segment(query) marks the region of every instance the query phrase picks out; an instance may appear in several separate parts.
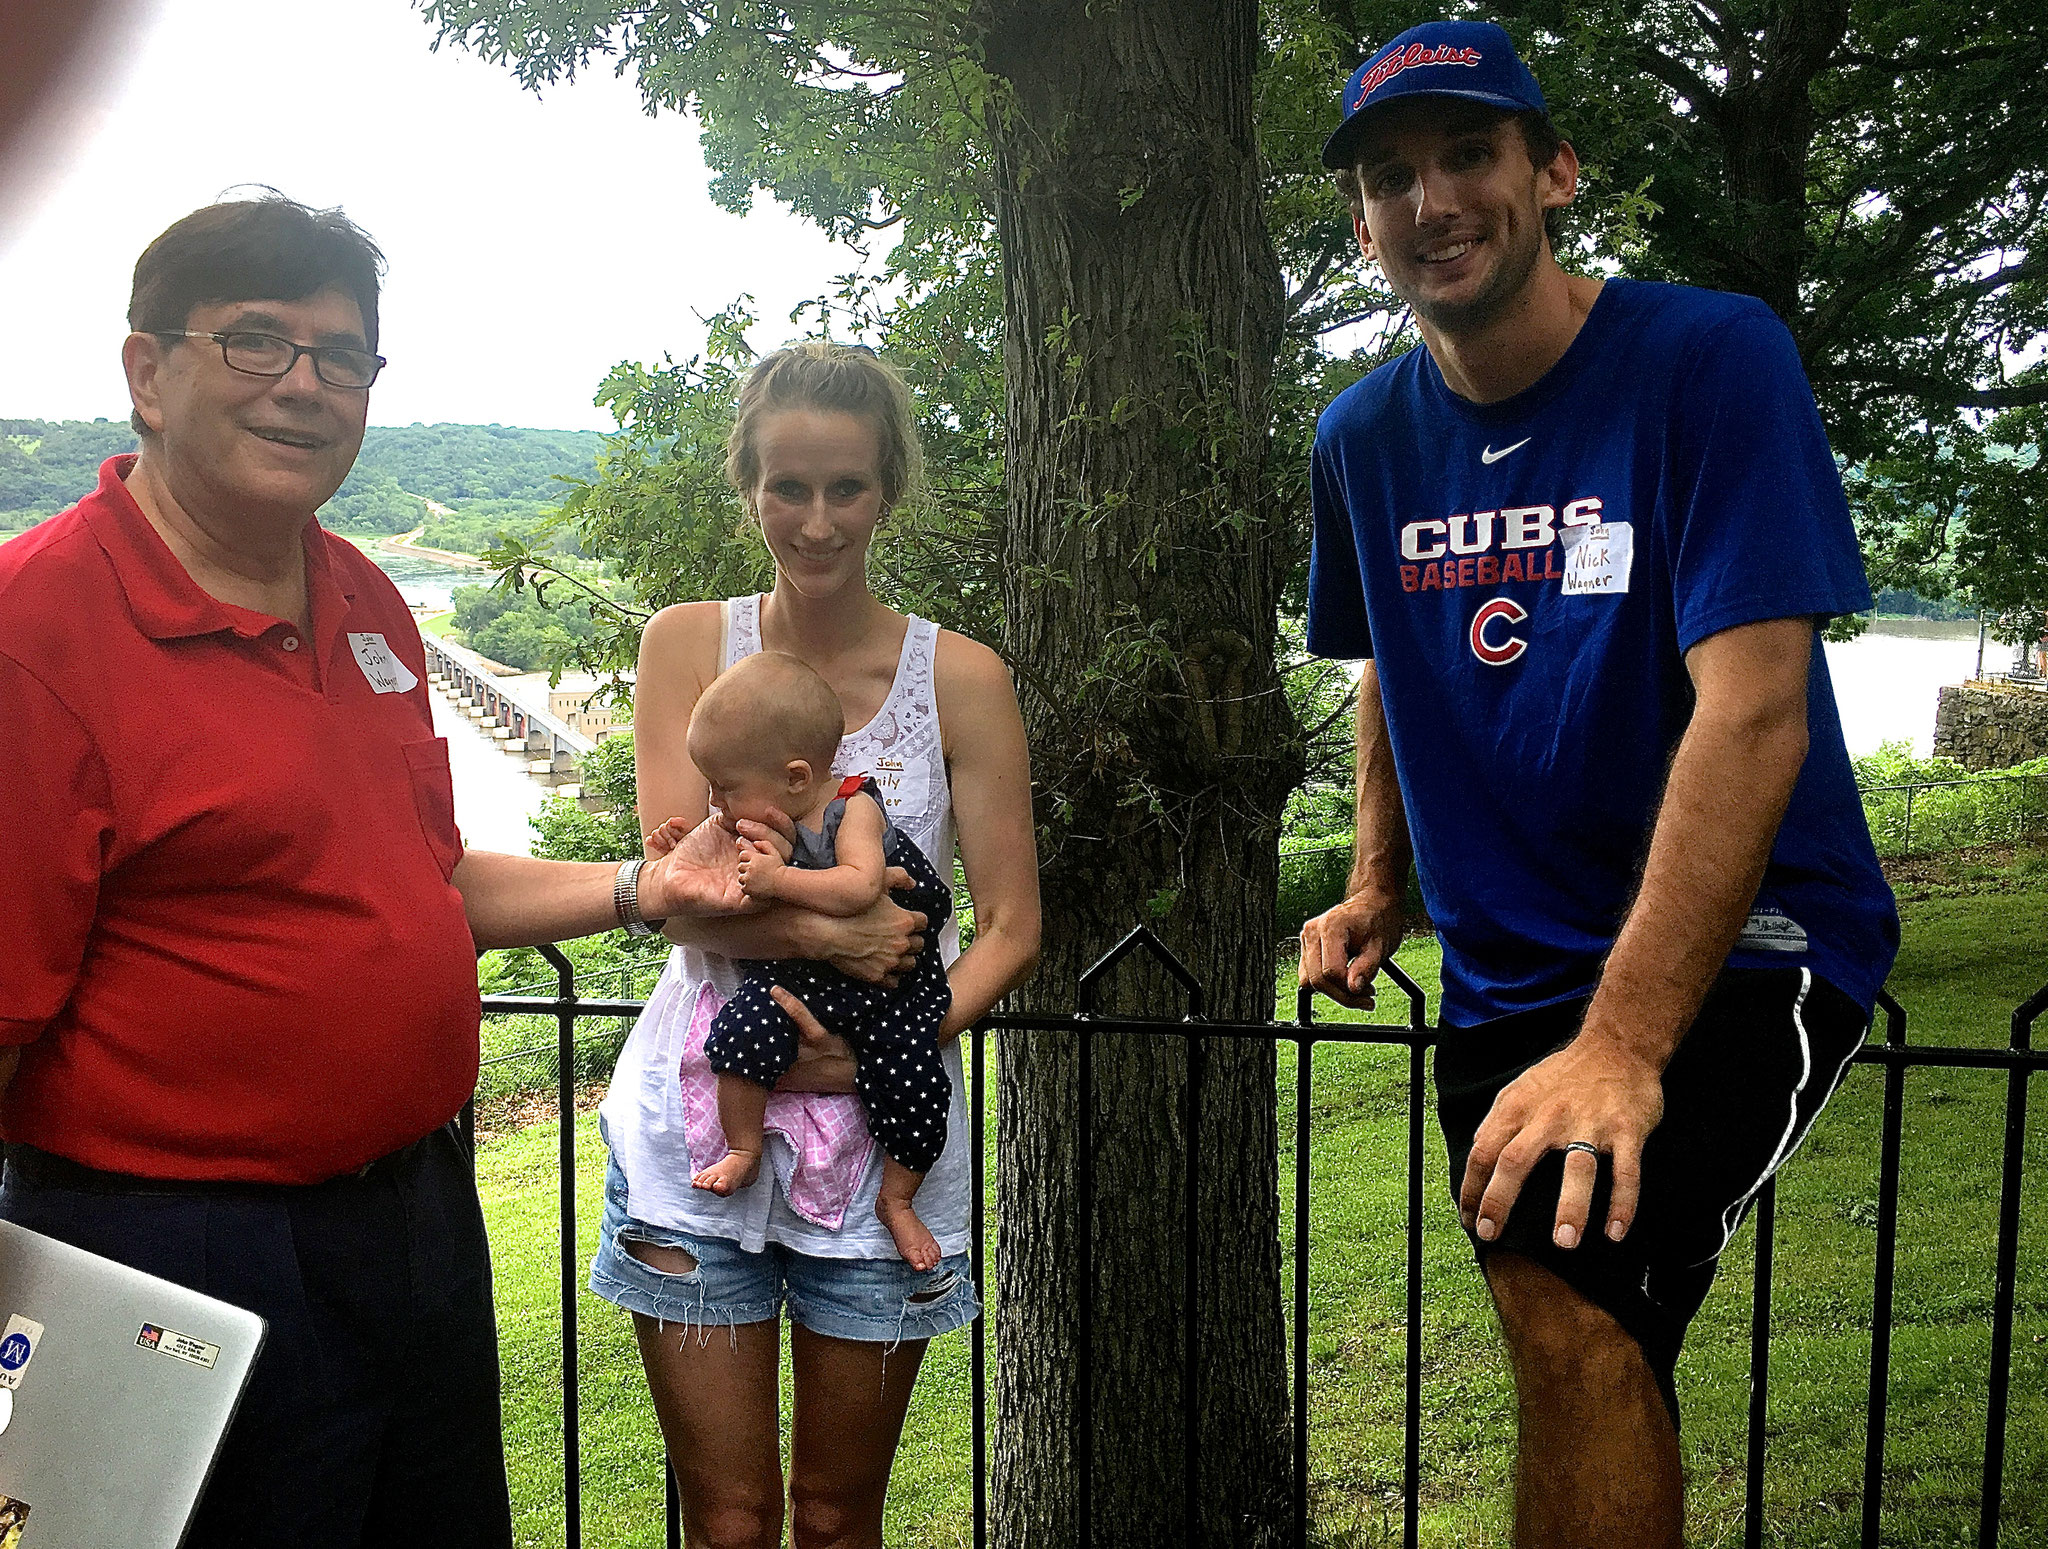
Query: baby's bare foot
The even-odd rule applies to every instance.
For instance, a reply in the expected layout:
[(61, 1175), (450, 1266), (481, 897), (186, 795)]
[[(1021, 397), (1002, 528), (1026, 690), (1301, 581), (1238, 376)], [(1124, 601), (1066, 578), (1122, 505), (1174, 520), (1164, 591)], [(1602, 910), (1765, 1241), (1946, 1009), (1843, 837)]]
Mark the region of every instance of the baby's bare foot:
[(941, 1257), (938, 1244), (909, 1201), (877, 1198), (876, 1215), (889, 1232), (902, 1258), (913, 1268), (925, 1274), (936, 1268)]
[(692, 1178), (693, 1186), (723, 1196), (728, 1196), (752, 1183), (757, 1175), (760, 1162), (759, 1153), (730, 1151), (721, 1161), (696, 1173)]

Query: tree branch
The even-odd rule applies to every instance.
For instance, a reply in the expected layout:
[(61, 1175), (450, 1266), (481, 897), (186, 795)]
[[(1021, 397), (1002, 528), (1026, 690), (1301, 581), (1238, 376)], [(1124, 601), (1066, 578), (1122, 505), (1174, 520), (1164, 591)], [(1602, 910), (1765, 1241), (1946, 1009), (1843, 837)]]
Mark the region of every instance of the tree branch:
[(1725, 53), (1726, 45), (1726, 20), (1724, 16), (1698, 0), (1694, 0), (1692, 7), (1695, 18), (1711, 42)]
[(1644, 71), (1690, 102), (1706, 123), (1718, 128), (1722, 122), (1721, 103), (1712, 85), (1688, 66), (1656, 49), (1647, 46), (1636, 50), (1635, 59)]
[(1286, 314), (1291, 317), (1298, 315), (1319, 290), (1339, 255), (1335, 251), (1326, 251), (1320, 254), (1298, 288), (1286, 300)]
[(622, 603), (583, 579), (561, 568), (553, 562), (526, 556), (506, 567), (507, 572), (517, 571), (529, 577), (537, 596), (546, 602), (546, 589), (558, 581), (566, 581), (573, 587), (587, 594), (590, 599), (621, 618), (643, 622), (652, 618), (652, 611)]
[(1919, 373), (1865, 373), (1841, 378), (1845, 384), (1875, 387), (1957, 408), (2000, 410), (2048, 403), (2048, 381), (2011, 384), (1990, 388), (1975, 388)]
[(1890, 58), (1858, 50), (1842, 49), (1836, 57), (1848, 63), (1896, 74), (1943, 69), (2004, 58), (2010, 51), (2002, 45), (1983, 45), (1971, 48)]
[(1989, 274), (1947, 287), (1948, 292), (1959, 291), (1976, 295), (1988, 294), (2043, 274), (2048, 274), (2048, 254), (2031, 255), (2017, 263), (2008, 265)]

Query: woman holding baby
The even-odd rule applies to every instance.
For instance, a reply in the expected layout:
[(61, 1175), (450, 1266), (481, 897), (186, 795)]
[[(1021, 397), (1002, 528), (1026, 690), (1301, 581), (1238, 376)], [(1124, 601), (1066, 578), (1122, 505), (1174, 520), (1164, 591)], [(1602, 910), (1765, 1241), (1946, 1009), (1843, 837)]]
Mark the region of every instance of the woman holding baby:
[[(795, 1405), (788, 1491), (795, 1545), (879, 1545), (888, 1475), (926, 1341), (971, 1322), (978, 1310), (968, 1268), (969, 1136), (958, 1034), (1027, 976), (1038, 954), (1039, 905), (1025, 733), (1006, 669), (988, 648), (887, 607), (868, 588), (869, 540), (914, 487), (920, 455), (906, 388), (869, 352), (814, 341), (764, 357), (742, 386), (726, 469), (758, 523), (776, 569), (769, 594), (666, 608), (645, 629), (636, 682), (635, 729), (640, 811), (700, 823), (717, 803), (749, 864), (748, 902), (724, 918), (670, 922), (675, 950), (621, 1057), (600, 1116), (612, 1158), (592, 1289), (631, 1312), (693, 1545), (772, 1547), (783, 1540), (784, 1484), (778, 1447), (780, 1318), (789, 1311)], [(974, 944), (961, 952), (954, 920), (937, 921), (956, 845), (976, 911)], [(839, 740), (810, 753), (797, 704), (816, 705), (839, 704)], [(928, 912), (909, 913), (871, 884), (885, 847), (887, 885), (901, 890), (917, 869)], [(783, 660), (757, 663), (713, 695), (720, 677), (765, 651)], [(806, 1035), (792, 1069), (790, 1027)]]

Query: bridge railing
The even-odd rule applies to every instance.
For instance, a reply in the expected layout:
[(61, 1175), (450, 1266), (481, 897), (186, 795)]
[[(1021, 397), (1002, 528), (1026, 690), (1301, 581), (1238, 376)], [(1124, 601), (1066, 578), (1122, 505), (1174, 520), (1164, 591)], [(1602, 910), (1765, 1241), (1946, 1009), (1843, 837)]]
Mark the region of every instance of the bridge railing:
[(423, 636), (428, 673), (445, 678), (467, 699), (475, 699), (495, 725), (510, 729), (525, 751), (545, 757), (547, 775), (554, 779), (573, 778), (581, 758), (595, 748), (594, 740), (557, 717), (546, 704), (535, 705), (491, 671), (473, 652), (431, 636)]
[[(1314, 1256), (1310, 1227), (1312, 1099), (1316, 1050), (1330, 1044), (1391, 1046), (1407, 1051), (1404, 1393), (1402, 1411), (1402, 1543), (1414, 1549), (1420, 1520), (1422, 1329), (1426, 1052), (1439, 1036), (1427, 1023), (1424, 991), (1397, 965), (1384, 970), (1407, 1001), (1406, 1025), (1317, 1023), (1310, 993), (1302, 992), (1294, 1022), (1232, 1022), (1205, 1018), (1200, 981), (1142, 926), (1082, 975), (1075, 1015), (993, 1014), (966, 1035), (972, 1178), (971, 1256), (977, 1293), (985, 1292), (986, 1050), (988, 1034), (1075, 1036), (1081, 1053), (1078, 1112), (1093, 1112), (1093, 1042), (1103, 1034), (1145, 1034), (1187, 1041), (1190, 1075), (1184, 1090), (1184, 1136), (1199, 1134), (1199, 1072), (1205, 1044), (1224, 1038), (1290, 1043), (1297, 1049), (1293, 1151), (1292, 1542), (1310, 1543), (1308, 1360)], [(1878, 1001), (1883, 1034), (1860, 1049), (1854, 1062), (1881, 1067), (1883, 1079), (1872, 1325), (1860, 1510), (1860, 1545), (1873, 1549), (1880, 1543), (1890, 1378), (1906, 1073), (1914, 1069), (2005, 1071), (2007, 1082), (1976, 1544), (1997, 1549), (2002, 1511), (2029, 1079), (2048, 1068), (2048, 1053), (2032, 1047), (2032, 1029), (2048, 1008), (2048, 984), (2012, 1012), (2006, 1047), (1951, 1047), (1909, 1043), (1906, 1010), (1886, 993)], [(582, 1546), (578, 1358), (574, 1307), (582, 1268), (577, 1256), (574, 1158), (575, 1048), (580, 1020), (636, 1017), (645, 1002), (580, 996), (570, 960), (550, 946), (541, 949), (557, 971), (556, 995), (487, 996), (485, 1013), (551, 1016), (556, 1021), (564, 1503), (568, 1549)], [(1753, 1549), (1764, 1544), (1776, 1180), (1756, 1197), (1743, 1543)], [(1098, 988), (1115, 965), (1136, 952), (1147, 956), (1186, 990), (1189, 1012), (1181, 1018), (1104, 1017), (1092, 1014)], [(983, 1321), (971, 1327), (973, 1544), (987, 1543), (987, 1349)], [(1194, 1522), (1200, 1328), (1188, 1318), (1181, 1391), (1192, 1396), (1180, 1439), (1188, 1488), (1183, 1521)], [(1093, 1143), (1080, 1147), (1077, 1282), (1092, 1288)], [(1094, 1543), (1089, 1428), (1084, 1424), (1077, 1504), (1081, 1544)], [(1092, 1315), (1081, 1320), (1077, 1413), (1087, 1415), (1095, 1364)], [(673, 1474), (667, 1485), (666, 1543), (682, 1544)], [(1194, 1307), (1197, 1243), (1189, 1233), (1182, 1268), (1189, 1308)], [(1191, 1196), (1199, 1182), (1192, 1157), (1184, 1170)]]

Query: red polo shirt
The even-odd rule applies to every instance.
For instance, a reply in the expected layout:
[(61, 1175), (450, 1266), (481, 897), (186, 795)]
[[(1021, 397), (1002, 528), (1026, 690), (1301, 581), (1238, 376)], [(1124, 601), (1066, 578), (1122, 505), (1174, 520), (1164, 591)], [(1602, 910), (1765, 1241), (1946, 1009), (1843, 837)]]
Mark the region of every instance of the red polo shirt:
[(5, 1136), (102, 1169), (171, 1179), (313, 1182), (356, 1168), (425, 1134), (457, 1113), (477, 1077), (479, 1009), (473, 945), (451, 874), (460, 855), (445, 742), (433, 734), (418, 631), (391, 582), (351, 546), (309, 521), (304, 531), (312, 631), (218, 602), (197, 588), (122, 484), (132, 457), (110, 459), (92, 496), (0, 549), (0, 1042), (23, 1050), (0, 1110)]

